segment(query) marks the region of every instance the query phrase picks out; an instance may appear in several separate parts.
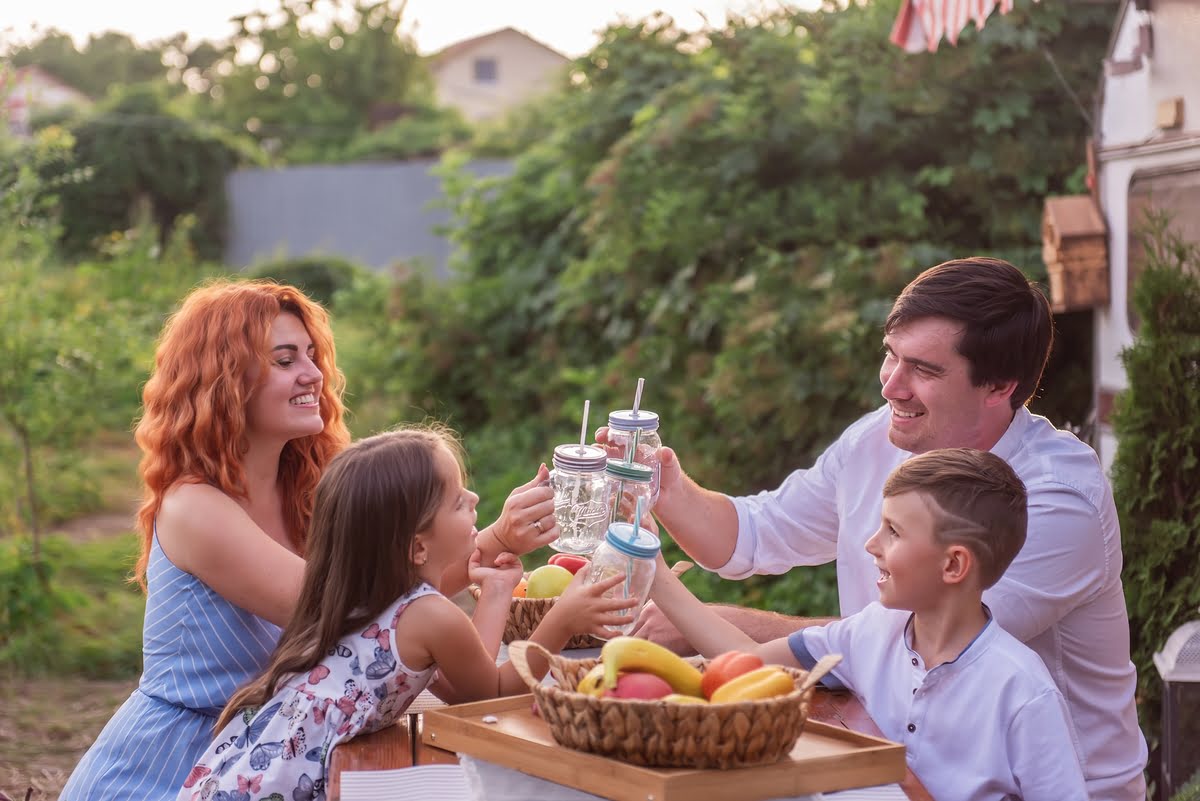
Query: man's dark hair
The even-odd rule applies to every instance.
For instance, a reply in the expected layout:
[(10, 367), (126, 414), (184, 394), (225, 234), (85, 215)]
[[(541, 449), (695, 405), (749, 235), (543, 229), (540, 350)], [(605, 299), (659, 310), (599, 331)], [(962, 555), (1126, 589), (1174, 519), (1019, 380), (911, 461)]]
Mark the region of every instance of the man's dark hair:
[(885, 324), (885, 334), (923, 317), (942, 317), (954, 320), (965, 326), (956, 350), (970, 363), (970, 378), (974, 386), (1016, 381), (1017, 385), (1010, 399), (1013, 410), (1027, 403), (1036, 390), (1049, 355), (1053, 339), (1053, 322), (1049, 303), (1041, 290), (1010, 263), (996, 258), (973, 257), (949, 261), (925, 270), (904, 289), (896, 300)]

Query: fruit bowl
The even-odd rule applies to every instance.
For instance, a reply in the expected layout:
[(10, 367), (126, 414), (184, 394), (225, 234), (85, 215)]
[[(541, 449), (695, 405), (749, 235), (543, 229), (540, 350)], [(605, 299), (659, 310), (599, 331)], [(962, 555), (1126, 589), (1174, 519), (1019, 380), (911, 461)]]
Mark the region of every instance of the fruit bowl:
[[(713, 704), (684, 704), (665, 701), (598, 697), (574, 690), (580, 680), (600, 661), (596, 659), (573, 659), (551, 654), (535, 642), (519, 641), (509, 644), (509, 658), (534, 695), (542, 718), (546, 721), (555, 740), (563, 746), (648, 767), (705, 768), (729, 769), (776, 762), (791, 751), (803, 728), (818, 673), (810, 681), (808, 672), (782, 667), (794, 678), (795, 690), (770, 698)], [(544, 654), (556, 683), (541, 683), (529, 671), (527, 652), (532, 649)], [(703, 670), (704, 660), (694, 661)]]
[[(512, 597), (509, 612), (502, 638), (504, 643), (509, 644), (519, 640), (527, 640), (557, 599), (553, 598), (536, 598)], [(580, 649), (597, 648), (603, 646), (603, 641), (590, 635), (574, 635), (565, 645), (565, 649)], [(473, 586), (469, 589), (477, 601), (480, 593), (479, 587)]]

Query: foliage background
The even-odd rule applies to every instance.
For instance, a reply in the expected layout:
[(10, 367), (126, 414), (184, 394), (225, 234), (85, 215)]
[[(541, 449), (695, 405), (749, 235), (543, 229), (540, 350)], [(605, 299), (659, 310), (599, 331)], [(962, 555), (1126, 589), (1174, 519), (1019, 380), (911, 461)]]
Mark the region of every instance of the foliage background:
[[(452, 282), (438, 282), (412, 264), (386, 276), (331, 262), (263, 265), (257, 272), (310, 285), (332, 309), (356, 435), (404, 420), (443, 419), (464, 433), (485, 521), (558, 445), (577, 436), (582, 399), (592, 399), (594, 429), (611, 409), (628, 408), (638, 376), (648, 380), (643, 405), (662, 414), (664, 438), (700, 482), (736, 494), (775, 486), (790, 469), (808, 464), (849, 422), (877, 405), (880, 325), (896, 292), (920, 270), (944, 259), (983, 252), (1008, 258), (1041, 280), (1038, 221), (1045, 195), (1082, 191), (1085, 120), (1117, 4), (1025, 3), (935, 54), (907, 55), (886, 42), (897, 3), (827, 4), (817, 11), (782, 11), (690, 35), (662, 16), (613, 26), (592, 51), (574, 62), (557, 91), (501, 124), (470, 132), (453, 115), (431, 107), (427, 74), (391, 5), (353, 1), (356, 24), (319, 35), (305, 32), (311, 5), (295, 0), (276, 21), (247, 16), (240, 37), (261, 49), (257, 61), (238, 62), (233, 43), (192, 43), (177, 38), (154, 45), (161, 69), (151, 69), (116, 39), (89, 42), (76, 56), (92, 70), (104, 57), (125, 66), (87, 89), (102, 100), (92, 113), (43, 130), (74, 135), (73, 160), (41, 171), (47, 217), (62, 224), (42, 232), (44, 281), (81, 280), (95, 315), (72, 313), (86, 344), (112, 352), (95, 376), (112, 398), (88, 425), (128, 431), (160, 322), (192, 283), (223, 268), (203, 260), (220, 246), (218, 180), (232, 165), (392, 157), (442, 150), (453, 237), (462, 249)], [(723, 584), (694, 570), (685, 578), (703, 597), (810, 614), (836, 612), (834, 575), (829, 567)], [(1059, 344), (1035, 409), (1060, 422), (1085, 423), (1089, 390), (1088, 315), (1059, 317)], [(515, 169), (507, 178), (475, 180), (462, 165), (479, 154), (511, 154)], [(52, 38), (9, 54), (13, 62), (40, 54), (73, 64), (66, 42)], [(373, 125), (381, 104), (408, 111), (389, 128)], [(35, 476), (50, 506), (59, 485)], [(138, 147), (153, 155), (151, 176), (133, 155)], [(73, 450), (46, 443), (43, 459)], [(339, 90), (344, 76), (359, 76), (357, 86)], [(80, 171), (80, 182), (62, 184), (67, 171)]]
[[(1113, 486), (1120, 516), (1125, 564), (1123, 575), (1144, 729), (1151, 738), (1158, 737), (1163, 685), (1151, 658), (1176, 628), (1195, 618), (1200, 604), (1200, 578), (1196, 555), (1200, 550), (1200, 407), (1200, 248), (1183, 241), (1163, 215), (1150, 217), (1145, 235), (1146, 264), (1134, 288), (1134, 305), (1141, 322), (1136, 341), (1122, 355), (1130, 388), (1118, 398), (1113, 421), (1119, 444), (1112, 468)], [(1200, 742), (1200, 717), (1181, 715), (1183, 743)]]

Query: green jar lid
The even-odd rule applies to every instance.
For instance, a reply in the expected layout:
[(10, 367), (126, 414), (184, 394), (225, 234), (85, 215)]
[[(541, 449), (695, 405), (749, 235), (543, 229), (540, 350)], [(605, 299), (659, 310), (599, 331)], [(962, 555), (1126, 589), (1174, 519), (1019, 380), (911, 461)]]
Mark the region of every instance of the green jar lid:
[(624, 480), (650, 482), (653, 478), (653, 468), (636, 462), (627, 462), (622, 459), (611, 459), (607, 460), (606, 473), (611, 476)]

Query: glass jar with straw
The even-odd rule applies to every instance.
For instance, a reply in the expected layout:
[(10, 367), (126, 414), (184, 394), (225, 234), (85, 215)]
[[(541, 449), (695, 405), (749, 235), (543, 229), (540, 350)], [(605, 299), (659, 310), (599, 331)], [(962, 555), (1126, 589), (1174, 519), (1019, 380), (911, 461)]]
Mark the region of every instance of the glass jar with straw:
[[(594, 552), (585, 583), (595, 583), (615, 575), (624, 575), (624, 581), (605, 593), (606, 597), (626, 598), (635, 597), (639, 600), (638, 606), (629, 611), (634, 620), (626, 625), (608, 628), (612, 636), (629, 633), (636, 623), (638, 613), (648, 598), (653, 582), (656, 566), (656, 558), (661, 547), (659, 537), (636, 523), (614, 522), (608, 526), (604, 540)], [(642, 506), (637, 502), (633, 514), (634, 521), (641, 521)]]
[(645, 379), (639, 377), (632, 409), (611, 411), (608, 418), (608, 437), (609, 455), (627, 462), (635, 462), (649, 467), (653, 472), (650, 501), (651, 505), (658, 500), (660, 481), (660, 465), (659, 454), (662, 444), (659, 432), (659, 415), (654, 412), (640, 409), (640, 402)]
[(569, 443), (557, 446), (554, 451), (549, 481), (554, 493), (554, 513), (561, 535), (550, 545), (555, 551), (577, 554), (591, 554), (604, 538), (611, 514), (608, 502), (608, 481), (606, 471), (607, 454), (603, 449), (585, 444), (590, 401), (585, 401), (580, 444)]
[(644, 514), (652, 509), (654, 500), (652, 496), (653, 484), (653, 471), (649, 466), (619, 459), (607, 459), (606, 471), (608, 486), (607, 492), (610, 512), (609, 521), (616, 522), (628, 521), (636, 523), (641, 519), (633, 515), (638, 507)]

